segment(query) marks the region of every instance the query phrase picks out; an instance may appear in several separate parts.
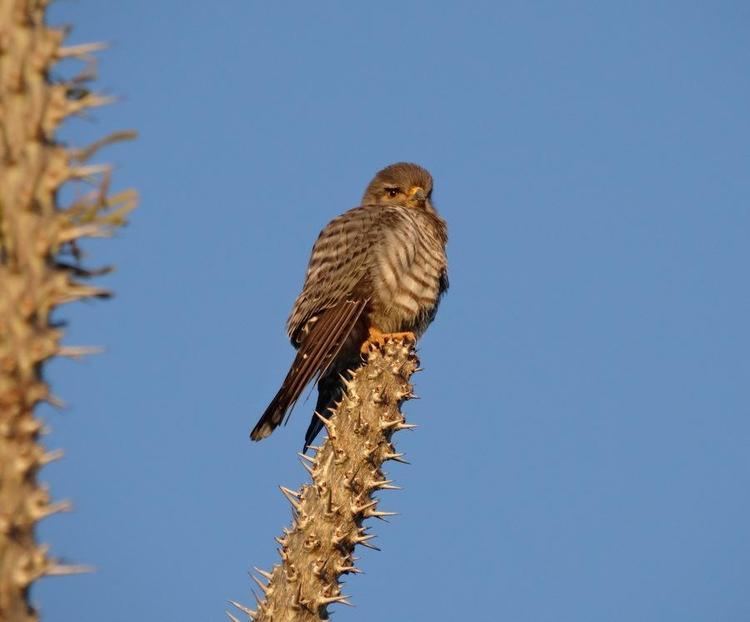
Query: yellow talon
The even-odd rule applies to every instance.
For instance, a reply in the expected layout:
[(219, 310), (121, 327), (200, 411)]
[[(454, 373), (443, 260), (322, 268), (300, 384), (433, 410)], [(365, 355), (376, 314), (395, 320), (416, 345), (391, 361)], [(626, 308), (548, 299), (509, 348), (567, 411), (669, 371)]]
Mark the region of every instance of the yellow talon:
[(372, 346), (383, 347), (386, 342), (393, 340), (403, 340), (412, 342), (416, 342), (416, 335), (411, 331), (391, 333), (384, 333), (374, 327), (370, 327), (368, 337), (361, 346), (360, 350), (362, 354), (366, 354)]

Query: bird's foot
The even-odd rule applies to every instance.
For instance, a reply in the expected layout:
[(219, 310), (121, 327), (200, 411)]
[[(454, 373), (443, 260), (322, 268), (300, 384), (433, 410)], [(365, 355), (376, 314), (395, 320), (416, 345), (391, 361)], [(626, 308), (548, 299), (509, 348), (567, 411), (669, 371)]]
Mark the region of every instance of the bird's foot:
[(412, 331), (389, 333), (384, 333), (374, 327), (370, 327), (369, 330), (368, 337), (362, 345), (360, 350), (362, 354), (365, 354), (374, 347), (383, 347), (388, 341), (399, 340), (407, 341), (412, 343), (416, 342), (416, 336)]

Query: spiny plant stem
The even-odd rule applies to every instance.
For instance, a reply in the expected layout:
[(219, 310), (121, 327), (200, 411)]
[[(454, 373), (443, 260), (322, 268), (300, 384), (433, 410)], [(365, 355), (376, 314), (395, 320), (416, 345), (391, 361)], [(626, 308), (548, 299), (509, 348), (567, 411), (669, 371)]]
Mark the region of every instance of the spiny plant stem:
[(373, 495), (380, 490), (396, 489), (383, 473), (382, 466), (387, 460), (404, 461), (390, 440), (396, 431), (413, 427), (407, 424), (400, 409), (401, 403), (413, 396), (409, 379), (419, 365), (411, 343), (400, 340), (390, 340), (381, 347), (372, 347), (366, 362), (347, 382), (346, 395), (329, 419), (324, 419), (328, 436), (314, 458), (303, 457), (303, 464), (313, 480), (298, 491), (280, 488), (292, 507), (293, 523), (278, 539), (281, 562), (269, 572), (257, 571), (264, 580), (253, 577), (261, 592), (255, 609), (231, 602), (254, 622), (310, 622), (329, 619), (328, 607), (336, 603), (351, 604), (341, 590), (340, 579), (342, 575), (359, 572), (353, 552), (357, 545), (373, 548), (372, 536), (362, 524), (369, 518), (383, 518), (393, 513), (378, 510), (378, 500)]
[[(47, 488), (38, 481), (38, 471), (45, 464), (62, 456), (60, 451), (46, 453), (39, 441), (43, 425), (34, 415), (34, 409), (42, 400), (59, 406), (43, 377), (43, 364), (53, 356), (81, 356), (86, 350), (61, 346), (62, 330), (50, 318), (57, 305), (82, 299), (107, 296), (109, 292), (83, 283), (81, 279), (103, 272), (88, 270), (79, 264), (78, 238), (110, 235), (136, 203), (132, 191), (109, 197), (109, 167), (84, 164), (100, 145), (75, 150), (59, 143), (54, 136), (62, 120), (110, 100), (83, 88), (90, 74), (56, 82), (50, 75), (51, 68), (63, 57), (91, 61), (89, 54), (99, 46), (61, 47), (66, 31), (45, 25), (46, 0), (0, 0), (0, 621), (31, 622), (39, 619), (29, 600), (30, 585), (41, 576), (80, 573), (84, 567), (60, 565), (47, 553), (47, 547), (36, 542), (35, 529), (38, 520), (70, 508), (67, 502), (52, 502)], [(59, 191), (66, 182), (83, 180), (94, 188), (64, 208), (59, 203)]]

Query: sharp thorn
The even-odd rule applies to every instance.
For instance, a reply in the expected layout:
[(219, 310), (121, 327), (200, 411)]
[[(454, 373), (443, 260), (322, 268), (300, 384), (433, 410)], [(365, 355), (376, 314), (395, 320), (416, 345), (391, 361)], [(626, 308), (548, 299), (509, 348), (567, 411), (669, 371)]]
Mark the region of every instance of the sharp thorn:
[(399, 463), (410, 465), (408, 464), (412, 464), (403, 458), (404, 453), (387, 453), (382, 456), (385, 461), (391, 460), (390, 461), (400, 462)]
[(257, 615), (257, 611), (253, 610), (248, 607), (237, 602), (238, 601), (229, 600), (228, 602), (235, 607), (250, 617), (254, 617)]
[(46, 453), (42, 455), (41, 460), (40, 459), (41, 464), (45, 465), (60, 459), (64, 456), (64, 449), (58, 449)]
[(370, 489), (393, 490), (401, 490), (401, 487), (395, 486), (392, 485), (392, 480), (382, 480), (378, 481), (374, 481), (370, 483)]
[(251, 577), (259, 587), (265, 595), (267, 594), (268, 590), (268, 586), (262, 583), (262, 581), (255, 576), (251, 574)]
[(395, 512), (371, 510), (366, 513), (367, 517), (372, 517), (379, 518), (398, 515), (398, 513), (396, 512)]
[(285, 495), (290, 496), (298, 500), (300, 499), (300, 493), (298, 493), (298, 492), (283, 486), (280, 486), (280, 488), (284, 493)]
[(111, 171), (111, 166), (108, 164), (94, 164), (90, 165), (85, 165), (76, 167), (71, 170), (71, 173), (74, 178), (85, 178), (104, 173), (107, 173)]
[(272, 574), (257, 567), (254, 567), (254, 570), (262, 576), (270, 582), (272, 578)]
[(57, 350), (57, 356), (66, 357), (73, 359), (80, 359), (85, 356), (103, 353), (105, 348), (94, 346), (60, 346)]
[(344, 604), (349, 606), (353, 606), (348, 600), (348, 596), (339, 595), (341, 596), (323, 597), (319, 598), (318, 603), (322, 606), (330, 604), (337, 603)]
[(381, 486), (380, 485), (379, 489), (384, 490), (402, 490), (402, 487), (388, 484), (386, 484)]
[(54, 407), (60, 410), (64, 410), (66, 407), (66, 403), (60, 398), (52, 394), (47, 394), (43, 399), (49, 404)]
[(366, 542), (375, 538), (377, 536), (374, 534), (367, 534), (364, 527), (359, 530), (361, 535), (357, 535), (353, 540), (355, 543), (359, 543)]
[(314, 474), (314, 470), (310, 465), (305, 462), (301, 461), (301, 464), (312, 478)]
[[(311, 466), (316, 466), (316, 460), (307, 455), (300, 452), (298, 452), (298, 456), (304, 460), (310, 463)], [(308, 447), (313, 448), (313, 445)]]
[(337, 574), (343, 574), (347, 573), (352, 574), (359, 574), (364, 572), (358, 568), (354, 566), (340, 566), (336, 568)]
[(52, 503), (35, 509), (35, 518), (40, 519), (59, 513), (72, 511), (73, 506), (71, 500), (63, 500), (61, 501)]
[(75, 45), (58, 48), (55, 56), (59, 59), (71, 57), (86, 56), (94, 52), (108, 48), (108, 44), (100, 42), (95, 43), (91, 43)]
[(374, 499), (360, 506), (352, 506), (351, 508), (352, 514), (359, 514), (365, 512), (370, 509), (375, 507), (378, 502), (376, 499)]
[(387, 430), (392, 428), (403, 429), (398, 426), (403, 425), (399, 419), (393, 420), (380, 423), (380, 430)]
[(44, 571), (45, 576), (65, 576), (69, 575), (90, 573), (95, 571), (95, 567), (84, 565), (53, 564)]
[(417, 428), (418, 426), (415, 424), (410, 424), (402, 423), (397, 426), (396, 427), (397, 430), (412, 430)]
[(330, 437), (331, 432), (334, 428), (334, 425), (330, 418), (325, 417), (316, 411), (314, 411), (314, 415), (322, 422), (326, 429)]
[(296, 511), (299, 513), (301, 512), (301, 505), (298, 500), (299, 498), (299, 494), (283, 486), (278, 486), (284, 495)]

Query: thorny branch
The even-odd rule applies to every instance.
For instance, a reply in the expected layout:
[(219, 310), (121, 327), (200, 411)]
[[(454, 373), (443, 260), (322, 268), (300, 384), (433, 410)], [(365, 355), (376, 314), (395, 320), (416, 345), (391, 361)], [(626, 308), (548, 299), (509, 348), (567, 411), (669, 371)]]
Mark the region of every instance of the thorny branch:
[[(56, 306), (86, 298), (107, 296), (106, 291), (80, 281), (99, 272), (77, 265), (81, 255), (77, 242), (80, 238), (109, 236), (136, 204), (134, 192), (109, 195), (109, 167), (84, 163), (106, 139), (87, 149), (71, 149), (56, 140), (55, 133), (63, 120), (110, 100), (80, 87), (91, 74), (58, 81), (50, 77), (52, 67), (61, 59), (70, 58), (88, 62), (97, 44), (62, 48), (65, 30), (45, 25), (46, 0), (0, 0), (0, 621), (35, 622), (39, 618), (28, 597), (31, 584), (40, 577), (81, 572), (85, 567), (61, 564), (48, 554), (47, 547), (36, 542), (35, 529), (39, 520), (70, 508), (69, 502), (53, 502), (46, 486), (38, 481), (38, 471), (46, 464), (61, 457), (62, 451), (46, 452), (40, 442), (43, 424), (33, 413), (40, 401), (60, 405), (43, 378), (43, 364), (54, 356), (81, 356), (88, 353), (85, 348), (61, 345), (62, 329), (50, 318)], [(59, 191), (65, 183), (83, 179), (94, 188), (65, 207), (59, 204)], [(65, 262), (64, 255), (71, 255), (75, 263)]]
[(328, 606), (335, 603), (350, 604), (341, 590), (340, 579), (342, 575), (358, 572), (354, 550), (357, 545), (376, 549), (371, 541), (374, 537), (363, 524), (367, 518), (383, 518), (394, 513), (378, 510), (377, 491), (397, 488), (384, 474), (382, 467), (387, 460), (404, 461), (402, 455), (396, 452), (390, 437), (397, 431), (414, 427), (406, 423), (399, 406), (413, 396), (409, 378), (417, 370), (418, 362), (411, 341), (391, 340), (381, 347), (372, 346), (366, 362), (347, 382), (346, 395), (329, 419), (324, 419), (329, 436), (312, 459), (303, 456), (303, 464), (313, 480), (296, 492), (281, 486), (282, 492), (292, 505), (293, 523), (278, 539), (281, 562), (268, 572), (255, 569), (264, 580), (253, 576), (261, 593), (255, 610), (232, 601), (233, 605), (256, 622), (310, 622), (329, 619)]

